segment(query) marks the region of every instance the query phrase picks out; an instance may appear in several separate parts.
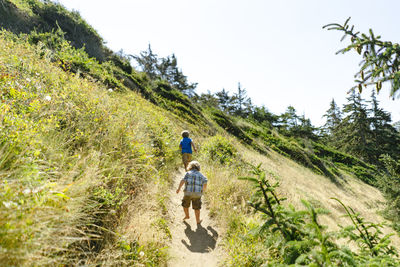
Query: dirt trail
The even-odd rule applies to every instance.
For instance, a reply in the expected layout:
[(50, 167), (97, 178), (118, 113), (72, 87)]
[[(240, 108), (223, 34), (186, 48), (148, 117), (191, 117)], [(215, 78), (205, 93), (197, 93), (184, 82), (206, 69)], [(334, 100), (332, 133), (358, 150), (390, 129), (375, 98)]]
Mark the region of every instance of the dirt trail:
[(171, 201), (169, 206), (169, 210), (171, 213), (171, 222), (170, 229), (172, 237), (171, 243), (169, 251), (171, 258), (167, 265), (170, 267), (180, 266), (203, 267), (207, 267), (218, 266), (220, 258), (220, 250), (218, 245), (220, 240), (219, 234), (215, 223), (209, 217), (207, 208), (203, 201), (201, 212), (201, 217), (202, 221), (201, 225), (197, 225), (195, 219), (194, 212), (191, 207), (189, 211), (190, 219), (183, 221), (184, 214), (181, 204), (181, 200), (183, 196), (183, 191), (176, 195), (176, 190), (180, 181), (184, 176), (184, 170), (181, 168), (174, 178), (174, 186), (171, 191)]

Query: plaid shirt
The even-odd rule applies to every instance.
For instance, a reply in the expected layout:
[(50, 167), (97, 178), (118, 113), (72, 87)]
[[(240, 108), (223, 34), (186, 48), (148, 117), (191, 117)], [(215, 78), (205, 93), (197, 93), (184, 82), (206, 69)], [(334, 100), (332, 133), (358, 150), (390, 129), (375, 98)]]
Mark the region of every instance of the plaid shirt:
[(208, 180), (207, 179), (202, 173), (196, 170), (190, 170), (190, 171), (186, 173), (184, 178), (183, 179), (185, 182), (185, 187), (184, 191), (187, 192), (195, 192), (202, 193), (203, 185), (207, 183)]

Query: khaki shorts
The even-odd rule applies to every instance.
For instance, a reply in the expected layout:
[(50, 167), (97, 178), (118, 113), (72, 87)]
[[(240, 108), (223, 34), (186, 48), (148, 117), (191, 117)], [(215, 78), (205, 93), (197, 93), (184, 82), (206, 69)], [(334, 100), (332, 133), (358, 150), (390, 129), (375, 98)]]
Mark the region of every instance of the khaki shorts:
[(188, 153), (183, 153), (182, 156), (182, 160), (185, 167), (189, 164), (188, 163), (192, 160), (192, 154)]
[(185, 208), (189, 208), (191, 203), (192, 203), (192, 208), (195, 210), (200, 210), (201, 208), (202, 203), (201, 199), (201, 195), (184, 195), (183, 199), (182, 200), (182, 206)]

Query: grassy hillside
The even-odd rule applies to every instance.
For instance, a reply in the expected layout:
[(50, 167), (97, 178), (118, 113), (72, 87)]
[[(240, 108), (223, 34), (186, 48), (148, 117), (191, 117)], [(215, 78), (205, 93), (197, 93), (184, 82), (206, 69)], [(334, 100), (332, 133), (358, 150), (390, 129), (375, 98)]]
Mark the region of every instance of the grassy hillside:
[[(226, 164), (222, 166), (214, 161), (203, 159), (206, 163), (207, 175), (211, 177), (210, 188), (207, 198), (210, 203), (211, 211), (225, 228), (226, 232), (224, 243), (228, 256), (223, 263), (227, 266), (260, 266), (268, 261), (273, 266), (289, 266), (290, 260), (284, 257), (292, 250), (305, 252), (307, 246), (321, 244), (317, 241), (303, 240), (302, 245), (293, 241), (287, 243), (279, 236), (273, 228), (263, 231), (264, 223), (270, 222), (271, 217), (266, 216), (261, 213), (254, 213), (247, 203), (255, 198), (251, 196), (253, 189), (248, 182), (233, 180), (231, 176), (251, 176), (248, 166), (244, 161), (254, 164), (262, 163), (262, 167), (266, 172), (266, 176), (271, 184), (278, 182), (279, 186), (276, 190), (277, 197), (287, 199), (282, 202), (284, 207), (298, 211), (297, 218), (302, 216), (307, 217), (307, 210), (302, 201), (306, 200), (319, 212), (318, 219), (324, 233), (330, 233), (334, 238), (340, 249), (332, 251), (332, 255), (337, 252), (339, 256), (342, 249), (347, 247), (354, 251), (359, 251), (359, 244), (364, 244), (359, 238), (357, 242), (352, 242), (339, 233), (347, 227), (351, 228), (352, 222), (341, 205), (331, 198), (337, 198), (360, 214), (365, 222), (385, 222), (381, 215), (377, 215), (385, 208), (385, 200), (379, 190), (362, 182), (355, 177), (344, 173), (340, 182), (333, 181), (328, 177), (320, 175), (273, 151), (264, 155), (230, 141), (240, 151), (235, 156), (235, 164)], [(296, 228), (296, 224), (291, 212), (285, 211), (283, 218), (289, 219), (290, 225)], [(392, 229), (386, 226), (377, 233), (380, 237), (393, 233)], [(392, 245), (398, 249), (400, 243), (399, 236), (392, 236)], [(367, 266), (368, 253), (363, 264), (357, 260), (348, 266)], [(320, 252), (316, 248), (313, 252), (317, 259)], [(383, 264), (380, 260), (376, 260), (377, 267)], [(308, 227), (301, 228), (306, 232)], [(319, 262), (315, 259), (308, 262)], [(397, 264), (388, 264), (389, 267)], [(348, 255), (349, 259), (354, 256)], [(373, 228), (368, 228), (373, 232)], [(310, 221), (309, 217), (306, 221)]]
[(69, 12), (60, 5), (52, 3), (51, 1), (21, 0), (15, 0), (11, 1), (3, 0), (0, 3), (0, 27), (16, 33), (28, 33), (34, 30), (41, 32), (50, 32), (61, 28), (66, 35), (66, 39), (70, 41), (75, 48), (84, 48), (87, 53), (101, 62), (107, 59), (113, 53), (103, 45), (103, 40), (94, 29), (83, 20), (78, 12)]
[(249, 120), (229, 116), (218, 110), (211, 109), (211, 118), (220, 126), (229, 133), (241, 140), (245, 144), (254, 149), (262, 154), (268, 154), (271, 150), (275, 151), (284, 156), (293, 160), (319, 174), (327, 176), (333, 181), (341, 180), (343, 171), (354, 174), (363, 181), (371, 185), (376, 184), (376, 178), (379, 174), (377, 168), (360, 160), (353, 156), (341, 152), (322, 144), (312, 140), (286, 136), (269, 126), (267, 126), (253, 120)]
[[(110, 242), (121, 246), (121, 250), (125, 249), (123, 237), (113, 232), (123, 214), (124, 206), (150, 183), (158, 190), (164, 186), (174, 165), (176, 142), (182, 122), (174, 117), (173, 122), (168, 114), (133, 93), (108, 92), (104, 86), (65, 72), (44, 58), (40, 58), (37, 48), (3, 31), (0, 37), (1, 130), (1, 169), (0, 174), (2, 178), (0, 200), (1, 262), (13, 265), (49, 264), (53, 262), (69, 264), (93, 258)], [(128, 251), (133, 258), (135, 251)]]
[[(0, 26), (22, 34), (18, 36), (8, 30), (0, 32), (0, 188), (0, 262), (7, 266), (56, 265), (138, 265), (158, 266), (166, 264), (168, 257), (164, 249), (169, 243), (169, 212), (166, 207), (172, 177), (180, 163), (177, 146), (182, 129), (189, 129), (200, 149), (196, 157), (202, 163), (203, 171), (210, 179), (209, 190), (205, 197), (212, 215), (224, 230), (225, 266), (252, 266), (280, 258), (275, 242), (284, 242), (275, 236), (261, 236), (253, 234), (266, 219), (247, 205), (256, 189), (250, 183), (236, 178), (251, 175), (252, 165), (260, 164), (266, 170), (271, 183), (279, 181), (278, 196), (287, 198), (285, 207), (292, 205), (297, 209), (302, 208), (301, 199), (306, 199), (316, 207), (331, 210), (330, 214), (322, 215), (320, 221), (332, 230), (339, 230), (338, 224), (348, 225), (351, 221), (344, 217), (345, 208), (329, 198), (335, 197), (352, 207), (368, 221), (379, 222), (383, 220), (376, 214), (383, 210), (385, 200), (377, 189), (371, 186), (379, 175), (376, 168), (357, 159), (312, 141), (282, 135), (277, 130), (253, 121), (229, 116), (219, 110), (194, 104), (190, 99), (163, 80), (152, 80), (132, 68), (127, 60), (102, 47), (100, 37), (77, 14), (69, 12), (57, 4), (34, 1), (0, 1)], [(97, 42), (87, 42), (84, 50), (77, 43), (81, 35), (72, 35), (67, 31), (68, 25), (83, 27), (80, 33), (89, 33)], [(40, 25), (36, 31), (30, 32), (32, 25)], [(353, 244), (352, 248), (357, 252), (358, 246)], [(62, 30), (57, 30), (56, 19)], [(391, 229), (383, 228), (385, 234)]]

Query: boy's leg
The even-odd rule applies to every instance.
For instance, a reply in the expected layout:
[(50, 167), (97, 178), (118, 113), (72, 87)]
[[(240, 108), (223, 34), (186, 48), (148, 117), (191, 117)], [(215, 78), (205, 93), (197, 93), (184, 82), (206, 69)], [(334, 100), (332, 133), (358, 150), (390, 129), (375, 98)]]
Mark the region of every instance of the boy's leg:
[(185, 171), (187, 171), (187, 167), (190, 161), (191, 161), (191, 157), (192, 155), (188, 153), (183, 153), (182, 155), (182, 159), (185, 169)]
[(203, 221), (201, 220), (200, 219), (200, 209), (195, 209), (197, 210), (194, 210), (195, 215), (197, 224), (199, 224)]
[(187, 153), (189, 154), (187, 154), (187, 159), (186, 163), (185, 170), (188, 171), (187, 168), (188, 164), (192, 161), (192, 154)]
[(200, 211), (202, 203), (201, 201), (201, 197), (197, 198), (192, 199), (192, 206), (194, 210), (196, 220), (197, 224), (200, 224), (201, 223), (200, 216)]
[(183, 153), (182, 156), (182, 161), (184, 165), (185, 171), (187, 170), (187, 163), (188, 165), (186, 158), (186, 153)]
[(182, 204), (185, 215), (184, 220), (190, 218), (189, 215), (190, 200), (190, 197), (186, 196), (184, 196), (182, 200)]
[(183, 208), (185, 215), (184, 220), (187, 219), (191, 218), (189, 216), (189, 208), (184, 208), (186, 207)]

